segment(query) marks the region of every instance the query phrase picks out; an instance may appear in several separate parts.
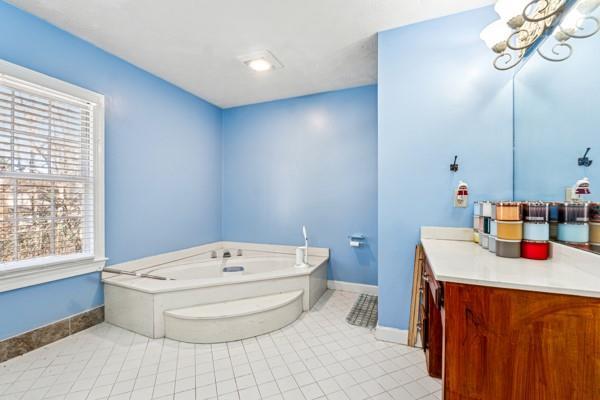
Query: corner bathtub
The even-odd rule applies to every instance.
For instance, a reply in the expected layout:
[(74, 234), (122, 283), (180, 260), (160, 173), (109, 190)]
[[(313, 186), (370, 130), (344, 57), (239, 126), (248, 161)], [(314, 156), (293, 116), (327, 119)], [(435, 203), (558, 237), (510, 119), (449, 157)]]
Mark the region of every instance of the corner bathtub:
[[(327, 266), (329, 255), (329, 249), (309, 248), (309, 268), (295, 268), (295, 247), (242, 243), (220, 242), (195, 248), (112, 266), (112, 268), (149, 274), (169, 279), (164, 280), (103, 273), (105, 299), (105, 316), (107, 322), (152, 338), (171, 337), (178, 340), (187, 340), (170, 334), (165, 326), (169, 316), (180, 310), (185, 315), (187, 308), (208, 305), (230, 304), (234, 307), (242, 309), (235, 301), (243, 299), (269, 299), (264, 296), (298, 292), (298, 309), (309, 310), (327, 289)], [(224, 272), (224, 267), (243, 267), (243, 272)], [(229, 249), (232, 257), (222, 258), (223, 249)], [(213, 252), (217, 252), (217, 258), (210, 258)], [(242, 256), (236, 255), (240, 249)]]

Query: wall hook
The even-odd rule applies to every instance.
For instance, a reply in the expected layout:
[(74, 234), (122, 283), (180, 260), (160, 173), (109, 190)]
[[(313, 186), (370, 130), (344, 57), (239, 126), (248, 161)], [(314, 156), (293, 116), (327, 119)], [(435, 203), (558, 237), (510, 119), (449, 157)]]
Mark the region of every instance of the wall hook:
[(457, 161), (457, 155), (455, 155), (454, 160), (454, 161), (450, 166), (450, 170), (454, 172), (457, 172), (459, 168), (459, 166), (456, 161)]
[(589, 146), (586, 150), (585, 154), (580, 158), (578, 158), (578, 165), (580, 166), (589, 167), (592, 165), (593, 161), (594, 160), (589, 159), (587, 156), (591, 149)]

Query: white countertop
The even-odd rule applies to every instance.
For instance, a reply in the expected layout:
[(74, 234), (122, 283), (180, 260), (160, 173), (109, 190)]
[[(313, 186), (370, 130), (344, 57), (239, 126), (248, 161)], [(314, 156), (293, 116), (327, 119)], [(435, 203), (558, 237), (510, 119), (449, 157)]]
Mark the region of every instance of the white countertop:
[(600, 298), (600, 256), (553, 244), (553, 258), (545, 261), (518, 259), (501, 258), (472, 242), (461, 240), (450, 240), (425, 238), (421, 238), (422, 244), (436, 279), (440, 281), (495, 287)]

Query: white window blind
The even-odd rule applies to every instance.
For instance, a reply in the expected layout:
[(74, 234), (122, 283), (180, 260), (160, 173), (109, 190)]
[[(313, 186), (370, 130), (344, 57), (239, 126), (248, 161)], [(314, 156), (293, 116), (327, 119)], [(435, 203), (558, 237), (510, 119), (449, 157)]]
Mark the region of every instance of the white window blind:
[(14, 262), (38, 257), (93, 254), (94, 212), (94, 172), (93, 168), (94, 146), (93, 130), (94, 104), (75, 97), (0, 74), (0, 262)]

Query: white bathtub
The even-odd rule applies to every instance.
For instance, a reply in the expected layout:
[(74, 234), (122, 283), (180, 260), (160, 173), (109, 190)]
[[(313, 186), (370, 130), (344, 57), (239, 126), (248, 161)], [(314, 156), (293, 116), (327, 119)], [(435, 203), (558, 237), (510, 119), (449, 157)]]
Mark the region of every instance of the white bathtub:
[[(195, 248), (112, 266), (113, 268), (152, 274), (170, 279), (163, 280), (108, 274), (104, 273), (105, 309), (106, 321), (152, 338), (165, 337), (165, 312), (189, 307), (302, 290), (302, 308), (305, 312), (312, 307), (326, 290), (329, 249), (309, 248), (309, 268), (295, 268), (295, 247), (286, 246), (225, 242), (218, 242)], [(224, 267), (243, 267), (243, 272), (223, 272)], [(223, 249), (229, 249), (232, 257), (222, 259)], [(212, 252), (217, 252), (218, 259), (211, 258)], [(237, 256), (239, 249), (243, 255)]]

